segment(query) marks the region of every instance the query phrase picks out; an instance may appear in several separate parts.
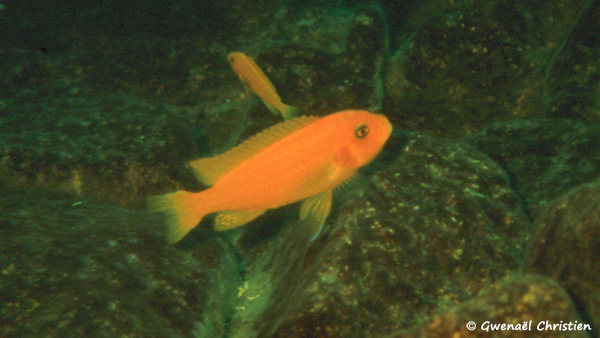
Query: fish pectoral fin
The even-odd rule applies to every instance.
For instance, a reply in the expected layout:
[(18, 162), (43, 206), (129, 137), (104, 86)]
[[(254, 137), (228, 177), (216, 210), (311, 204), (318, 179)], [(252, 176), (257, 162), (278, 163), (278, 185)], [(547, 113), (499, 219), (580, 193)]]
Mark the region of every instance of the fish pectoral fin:
[(332, 203), (332, 190), (328, 190), (317, 195), (305, 199), (300, 208), (300, 219), (308, 224), (313, 235), (311, 241), (317, 237), (321, 230), (326, 219), (330, 212)]
[(335, 188), (335, 193), (339, 193), (343, 195), (346, 195), (351, 192), (360, 191), (369, 185), (369, 178), (359, 172), (355, 173), (336, 187)]
[(219, 231), (223, 231), (232, 229), (243, 225), (253, 220), (261, 215), (266, 212), (267, 209), (260, 210), (232, 210), (219, 212), (216, 218), (215, 223), (215, 230)]

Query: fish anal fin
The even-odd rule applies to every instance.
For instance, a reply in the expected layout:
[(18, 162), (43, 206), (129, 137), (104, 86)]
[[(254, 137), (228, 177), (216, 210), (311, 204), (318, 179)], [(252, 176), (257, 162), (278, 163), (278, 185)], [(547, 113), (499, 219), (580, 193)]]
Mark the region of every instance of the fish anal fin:
[(218, 214), (215, 221), (215, 230), (219, 231), (223, 231), (232, 229), (243, 225), (253, 220), (263, 214), (267, 210), (265, 209), (261, 210), (237, 210), (223, 211)]
[(311, 241), (317, 237), (321, 230), (326, 219), (330, 212), (332, 203), (332, 190), (328, 190), (326, 191), (306, 199), (303, 202), (300, 209), (300, 219), (304, 222), (309, 225), (312, 235)]
[(306, 116), (302, 116), (291, 120), (282, 122), (264, 130), (223, 154), (214, 157), (199, 159), (189, 162), (197, 179), (208, 185), (213, 185), (220, 177), (228, 172), (240, 163), (248, 159), (274, 143), (311, 123), (319, 119), (318, 117)]

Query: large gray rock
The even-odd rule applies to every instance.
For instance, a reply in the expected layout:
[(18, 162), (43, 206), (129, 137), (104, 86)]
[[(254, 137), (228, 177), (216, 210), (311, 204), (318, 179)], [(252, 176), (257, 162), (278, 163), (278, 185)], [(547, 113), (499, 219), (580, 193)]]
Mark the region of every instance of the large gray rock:
[(223, 240), (213, 236), (190, 248), (176, 248), (165, 244), (160, 220), (144, 213), (73, 198), (56, 192), (30, 191), (21, 192), (4, 190), (0, 196), (1, 213), (0, 218), (0, 337), (108, 337), (121, 336), (144, 337), (193, 337), (193, 330), (203, 333), (203, 337), (216, 337), (225, 335), (228, 329), (227, 320), (231, 314), (239, 275), (237, 260)]
[(476, 297), (455, 307), (437, 313), (423, 323), (403, 332), (385, 338), (434, 338), (453, 337), (457, 338), (468, 337), (505, 337), (509, 338), (526, 337), (586, 338), (592, 336), (595, 328), (588, 324), (579, 316), (577, 309), (568, 292), (552, 279), (536, 275), (524, 275), (513, 278), (496, 289), (490, 290), (484, 295)]
[(569, 291), (577, 305), (580, 312), (585, 315), (597, 329), (600, 325), (600, 182), (596, 182), (578, 187), (557, 199), (541, 212), (535, 223), (535, 231), (532, 237), (524, 267), (524, 271), (543, 274), (555, 279)]
[(491, 159), (471, 148), (455, 142), (416, 133), (403, 140), (393, 140), (387, 149), (394, 152), (368, 168), (373, 176), (360, 193), (338, 195), (340, 205), (330, 217), (322, 234), (312, 242), (308, 242), (310, 236), (302, 223), (287, 224), (274, 238), (244, 247), (244, 240), (239, 240), (246, 267), (245, 279), (239, 294), (240, 304), (233, 319), (232, 337), (377, 337), (408, 327), (440, 308), (457, 304), (497, 284), (518, 270), (529, 230), (527, 217), (520, 208), (518, 198), (508, 185), (507, 177)]
[(582, 184), (596, 181), (600, 176), (600, 123), (586, 123), (564, 119), (533, 119), (499, 122), (464, 140), (497, 161), (510, 176), (511, 186), (522, 198), (522, 207), (534, 218), (549, 203), (569, 190)]

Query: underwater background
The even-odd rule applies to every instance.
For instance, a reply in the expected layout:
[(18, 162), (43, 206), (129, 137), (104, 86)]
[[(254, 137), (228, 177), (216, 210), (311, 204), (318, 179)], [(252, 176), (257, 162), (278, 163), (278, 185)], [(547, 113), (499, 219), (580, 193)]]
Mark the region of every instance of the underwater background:
[[(0, 337), (221, 337), (225, 338), (328, 337), (600, 337), (600, 21), (600, 1), (547, 0), (267, 1), (44, 1), (0, 1)], [(283, 100), (308, 115), (323, 116), (344, 109), (365, 109), (388, 116), (395, 130), (380, 156), (361, 172), (361, 185), (336, 192), (333, 210), (315, 241), (297, 219), (297, 204), (277, 209), (239, 229), (218, 234), (208, 218), (176, 246), (165, 243), (163, 217), (144, 210), (146, 196), (182, 190), (204, 190), (189, 168), (189, 160), (218, 154), (279, 121), (239, 80), (226, 59), (235, 50), (251, 56), (272, 81)], [(589, 329), (536, 329), (540, 322), (587, 324)], [(483, 323), (534, 324), (530, 329), (483, 330)], [(471, 320), (478, 326), (472, 331), (466, 327)]]

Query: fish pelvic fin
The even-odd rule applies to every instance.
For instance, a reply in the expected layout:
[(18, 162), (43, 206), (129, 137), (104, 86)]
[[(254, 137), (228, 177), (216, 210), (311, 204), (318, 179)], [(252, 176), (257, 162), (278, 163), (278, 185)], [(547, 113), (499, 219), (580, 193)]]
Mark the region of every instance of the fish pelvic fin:
[(198, 193), (194, 193), (185, 191), (176, 191), (178, 192), (162, 195), (149, 196), (147, 199), (147, 207), (150, 212), (157, 213), (163, 213), (166, 217), (166, 236), (168, 244), (174, 244), (180, 240), (192, 229), (199, 224), (202, 218), (207, 214), (198, 209), (197, 196)]

